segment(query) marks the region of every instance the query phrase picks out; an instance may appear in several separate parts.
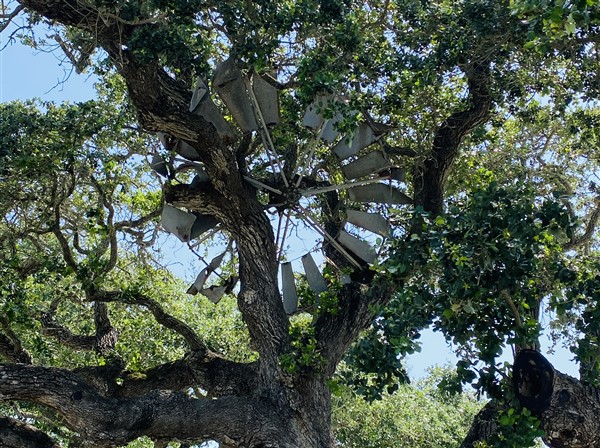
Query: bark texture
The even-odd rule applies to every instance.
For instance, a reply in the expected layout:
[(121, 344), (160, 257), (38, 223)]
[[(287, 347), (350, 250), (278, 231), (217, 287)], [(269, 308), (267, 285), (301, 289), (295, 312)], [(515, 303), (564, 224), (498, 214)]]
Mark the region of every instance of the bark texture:
[[(553, 391), (549, 405), (539, 416), (541, 423), (541, 427), (545, 433), (543, 439), (546, 445), (552, 448), (589, 448), (600, 447), (600, 421), (597, 417), (600, 410), (600, 389), (583, 383), (575, 378), (554, 370), (553, 383)], [(478, 441), (489, 441), (498, 431), (497, 414), (499, 410), (498, 405), (492, 401), (485, 406), (475, 418), (470, 430), (460, 448), (475, 448)]]

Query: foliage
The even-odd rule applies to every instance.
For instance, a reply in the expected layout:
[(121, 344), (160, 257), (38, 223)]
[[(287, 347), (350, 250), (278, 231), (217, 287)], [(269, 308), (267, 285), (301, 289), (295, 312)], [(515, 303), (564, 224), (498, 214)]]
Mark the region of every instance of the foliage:
[(469, 427), (471, 421), (481, 406), (470, 393), (450, 397), (439, 389), (436, 384), (442, 377), (452, 374), (450, 370), (437, 368), (430, 372), (428, 377), (414, 385), (401, 385), (394, 394), (383, 394), (380, 400), (367, 404), (359, 397), (344, 389), (340, 396), (334, 399), (335, 408), (333, 414), (335, 434), (340, 444), (344, 448), (429, 447), (459, 447)]
[[(545, 325), (577, 356), (585, 382), (600, 385), (600, 278), (598, 274), (599, 164), (598, 1), (360, 0), (243, 1), (99, 0), (71, 12), (29, 1), (28, 24), (42, 24), (79, 71), (88, 63), (100, 79), (96, 101), (58, 105), (36, 101), (0, 104), (0, 333), (4, 357), (9, 360), (32, 358), (40, 365), (74, 369), (84, 367), (120, 368), (115, 381), (146, 378), (150, 371), (198, 355), (205, 361), (236, 361), (259, 371), (252, 398), (280, 406), (273, 414), (307, 418), (309, 397), (318, 387), (301, 392), (289, 390), (311, 380), (342, 395), (337, 411), (338, 438), (344, 446), (455, 446), (477, 407), (469, 395), (450, 396), (468, 383), (495, 400), (506, 398), (507, 368), (497, 358), (512, 347), (536, 347)], [(286, 246), (264, 211), (271, 212), (286, 235), (291, 213), (303, 208), (317, 222), (311, 225), (326, 240), (343, 229), (351, 195), (343, 184), (346, 165), (302, 123), (302, 115), (318, 94), (337, 94), (338, 99), (321, 110), (337, 130), (352, 136), (357, 122), (377, 127), (377, 147), (406, 178), (401, 182), (385, 179), (412, 197), (416, 209), (351, 204), (362, 210), (379, 213), (392, 223), (390, 238), (380, 239), (381, 261), (363, 270), (352, 266), (325, 243), (327, 291), (317, 294), (299, 277), (300, 314), (289, 318), (283, 314), (275, 273)], [(224, 237), (233, 239), (231, 260), (216, 275), (240, 276), (241, 286), (215, 306), (200, 295), (190, 296), (181, 281), (165, 271), (159, 217), (165, 201), (219, 220)], [(261, 76), (278, 87), (281, 125), (240, 136), (234, 143), (218, 140), (211, 126), (188, 109), (195, 78), (205, 80), (216, 107), (233, 128), (236, 122), (211, 81), (220, 60), (234, 58), (243, 75)], [(402, 357), (418, 351), (420, 332), (431, 325), (457, 347), (456, 374), (443, 377), (440, 392), (428, 383), (409, 387)], [(540, 422), (510, 403), (499, 417), (498, 446), (524, 446), (539, 434)], [(41, 48), (49, 43), (26, 25), (18, 31), (25, 42)], [(151, 155), (163, 158), (168, 174), (161, 178), (147, 167)], [(183, 143), (195, 151), (194, 163), (180, 160)], [(316, 198), (303, 198), (301, 189), (330, 189)], [(381, 170), (370, 177), (373, 182), (392, 176)], [(438, 199), (425, 197), (439, 183)], [(32, 408), (45, 431), (41, 410)], [(398, 408), (409, 410), (409, 415), (395, 417)], [(156, 130), (168, 143), (159, 146)], [(373, 402), (366, 406), (354, 393)], [(306, 420), (290, 426), (307, 427)]]

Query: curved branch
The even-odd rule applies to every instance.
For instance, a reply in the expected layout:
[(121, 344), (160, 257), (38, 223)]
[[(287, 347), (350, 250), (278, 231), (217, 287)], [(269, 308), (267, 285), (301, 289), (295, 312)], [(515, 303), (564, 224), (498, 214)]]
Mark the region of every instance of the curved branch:
[(187, 391), (191, 388), (200, 388), (206, 391), (208, 397), (212, 398), (232, 395), (241, 396), (250, 396), (255, 391), (258, 380), (256, 363), (245, 364), (233, 362), (225, 359), (214, 353), (192, 352), (181, 359), (156, 366), (147, 370), (139, 372), (131, 372), (123, 371), (123, 365), (118, 362), (101, 366), (88, 366), (75, 369), (74, 373), (91, 385), (101, 394), (106, 397), (121, 398), (130, 398), (142, 396), (154, 390)]
[(108, 354), (116, 345), (118, 338), (118, 334), (115, 328), (111, 325), (107, 306), (103, 303), (94, 303), (93, 309), (94, 311), (95, 335), (77, 335), (67, 328), (55, 322), (54, 317), (59, 301), (55, 300), (48, 311), (42, 314), (41, 319), (41, 328), (44, 335), (57, 339), (61, 343), (75, 350), (84, 350), (88, 351), (95, 350), (104, 355)]
[(119, 291), (97, 291), (90, 294), (88, 299), (93, 301), (106, 303), (111, 302), (116, 302), (132, 304), (146, 307), (153, 315), (158, 323), (174, 331), (182, 336), (192, 351), (206, 351), (207, 349), (204, 343), (192, 328), (182, 321), (165, 312), (159, 303), (152, 299), (142, 294), (133, 295), (124, 293)]
[(2, 331), (0, 334), (0, 355), (13, 362), (27, 364), (31, 364), (32, 360), (30, 353), (23, 347), (19, 337), (17, 335), (12, 329), (6, 316), (0, 314), (0, 328)]
[(59, 445), (52, 440), (47, 434), (32, 426), (11, 418), (5, 417), (0, 417), (0, 446), (7, 448), (59, 448)]
[(89, 351), (94, 349), (96, 344), (96, 336), (82, 335), (77, 335), (67, 328), (57, 323), (53, 319), (53, 314), (50, 312), (45, 312), (41, 318), (41, 328), (44, 335), (55, 339), (66, 346), (75, 350), (82, 350)]
[(590, 243), (595, 232), (599, 221), (600, 221), (600, 197), (596, 197), (594, 202), (596, 206), (593, 209), (588, 219), (584, 233), (578, 237), (573, 237), (572, 240), (563, 246), (563, 249), (568, 250), (574, 249), (582, 246), (587, 245)]
[[(118, 255), (118, 246), (116, 230), (114, 224), (114, 220), (115, 210), (106, 193), (100, 184), (95, 178), (94, 176), (90, 176), (91, 182), (100, 197), (102, 204), (108, 211), (108, 213), (106, 225), (108, 229), (108, 239), (109, 259), (108, 264), (102, 267), (102, 272), (107, 273), (111, 271), (116, 266)], [(106, 245), (101, 243), (99, 246), (99, 251), (96, 256), (99, 257), (105, 252)]]
[(3, 21), (0, 25), (0, 32), (4, 31), (10, 24), (15, 17), (24, 9), (24, 5), (20, 4), (14, 9), (14, 10), (9, 13), (5, 14), (0, 14), (0, 19), (4, 20)]
[(177, 392), (155, 391), (141, 397), (128, 399), (106, 398), (96, 393), (88, 384), (81, 381), (77, 375), (62, 369), (17, 365), (0, 364), (0, 400), (19, 400), (32, 402), (51, 408), (63, 417), (65, 425), (99, 447), (121, 445), (144, 435), (156, 439), (176, 439), (181, 441), (232, 440), (240, 446), (260, 446), (274, 440), (285, 440), (285, 434), (291, 430), (285, 420), (268, 402), (248, 398), (228, 397), (211, 400), (201, 400), (190, 398), (186, 394)]
[(451, 171), (459, 152), (459, 146), (470, 131), (488, 119), (492, 103), (490, 89), (491, 82), (489, 64), (484, 63), (471, 65), (465, 68), (469, 91), (470, 108), (455, 112), (445, 120), (436, 132), (431, 153), (428, 159), (415, 169), (414, 198), (415, 206), (422, 206), (425, 210), (437, 215), (443, 211), (444, 191)]

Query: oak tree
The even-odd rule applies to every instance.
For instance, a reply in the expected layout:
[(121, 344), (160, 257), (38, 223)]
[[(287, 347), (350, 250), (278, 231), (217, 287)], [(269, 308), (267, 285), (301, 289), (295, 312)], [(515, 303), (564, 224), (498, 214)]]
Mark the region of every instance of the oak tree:
[[(185, 1), (18, 0), (3, 4), (1, 30), (34, 46), (58, 51), (78, 70), (99, 76), (98, 99), (80, 104), (7, 103), (0, 110), (1, 253), (0, 386), (3, 414), (0, 441), (7, 446), (51, 446), (61, 439), (87, 446), (120, 446), (144, 436), (159, 445), (215, 441), (225, 447), (332, 447), (331, 394), (342, 381), (370, 400), (395, 391), (406, 377), (400, 357), (417, 349), (420, 331), (432, 325), (458, 346), (457, 376), (443, 382), (449, 393), (469, 382), (492, 399), (476, 419), (462, 446), (527, 446), (537, 435), (556, 448), (597, 446), (598, 370), (597, 304), (599, 289), (596, 227), (600, 216), (598, 185), (597, 2), (533, 2), (478, 0), (421, 2), (397, 0)], [(202, 244), (218, 247), (190, 267), (199, 275), (183, 291), (160, 266), (159, 252), (166, 239), (162, 227), (198, 252)], [(579, 380), (556, 371), (538, 351), (543, 325), (573, 351), (582, 371)], [(319, 236), (303, 256), (304, 272), (294, 272), (288, 258), (289, 234), (307, 228)], [(243, 326), (210, 308), (227, 294), (234, 294)], [(516, 368), (498, 364), (499, 354), (513, 346)], [(310, 253), (323, 251), (324, 267), (318, 267)], [(214, 316), (215, 326), (199, 325), (206, 312)]]

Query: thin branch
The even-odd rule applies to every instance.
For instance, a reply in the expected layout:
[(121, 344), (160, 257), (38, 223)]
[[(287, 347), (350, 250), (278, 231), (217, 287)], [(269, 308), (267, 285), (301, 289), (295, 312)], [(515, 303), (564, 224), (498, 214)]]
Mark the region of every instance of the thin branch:
[[(115, 213), (114, 207), (108, 198), (105, 191), (96, 179), (92, 175), (90, 177), (92, 184), (98, 193), (103, 205), (108, 211), (106, 225), (108, 229), (108, 237), (110, 252), (109, 261), (107, 265), (103, 267), (102, 271), (105, 273), (109, 272), (116, 266), (118, 254), (118, 246), (116, 232), (113, 221)], [(102, 255), (100, 252), (98, 256)]]
[(136, 219), (120, 221), (114, 223), (114, 228), (117, 230), (121, 230), (127, 228), (133, 228), (141, 226), (160, 216), (162, 212), (162, 207), (153, 211), (148, 214)]
[(88, 299), (98, 302), (118, 302), (138, 305), (146, 307), (153, 315), (158, 323), (174, 331), (182, 336), (192, 351), (205, 351), (207, 349), (204, 343), (192, 328), (182, 321), (164, 311), (160, 304), (154, 300), (142, 294), (126, 294), (119, 291), (97, 291), (90, 295)]
[(516, 325), (520, 328), (523, 326), (521, 318), (517, 308), (515, 304), (510, 295), (506, 289), (504, 289), (500, 291), (500, 295), (502, 299), (506, 302), (511, 312), (511, 313), (515, 319)]
[(600, 196), (595, 199), (595, 206), (589, 216), (584, 233), (580, 237), (575, 237), (569, 242), (562, 246), (564, 250), (569, 250), (577, 248), (586, 245), (590, 243), (595, 232), (599, 221), (600, 221)]
[(6, 29), (10, 24), (15, 17), (22, 11), (25, 9), (24, 5), (20, 4), (10, 13), (6, 14), (0, 14), (0, 19), (5, 19), (5, 21), (1, 24), (0, 25), (0, 33)]
[(492, 104), (491, 85), (491, 79), (489, 63), (482, 62), (481, 64), (475, 63), (467, 65), (464, 69), (469, 89), (469, 107), (463, 110), (459, 110), (450, 115), (441, 125), (436, 132), (429, 158), (417, 166), (414, 174), (414, 201), (416, 206), (422, 206), (425, 210), (439, 215), (443, 210), (445, 188), (455, 161), (459, 154), (459, 146), (467, 135), (479, 125), (485, 122), (489, 117)]
[(0, 315), (0, 327), (4, 333), (0, 333), (0, 355), (12, 362), (27, 364), (31, 364), (32, 360), (31, 356), (28, 351), (24, 349), (19, 337), (14, 333), (6, 316), (4, 315)]

